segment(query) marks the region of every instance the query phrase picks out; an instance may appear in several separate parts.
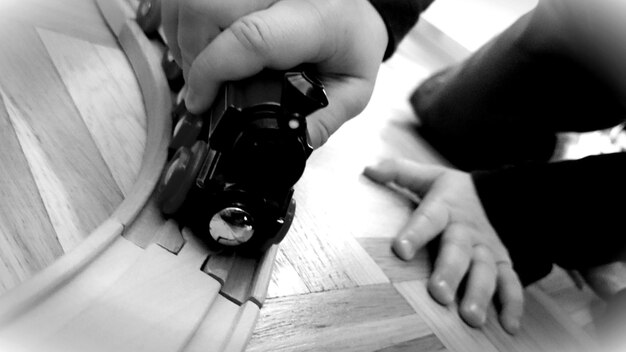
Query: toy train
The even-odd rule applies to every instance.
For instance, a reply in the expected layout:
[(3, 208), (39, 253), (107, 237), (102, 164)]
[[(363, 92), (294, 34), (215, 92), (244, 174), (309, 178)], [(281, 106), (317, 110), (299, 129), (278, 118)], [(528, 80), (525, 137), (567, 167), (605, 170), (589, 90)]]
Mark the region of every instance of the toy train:
[[(258, 253), (281, 241), (290, 227), (295, 211), (292, 188), (304, 172), (306, 161), (313, 150), (309, 142), (306, 117), (315, 111), (326, 106), (328, 102), (322, 83), (303, 67), (288, 71), (264, 71), (251, 78), (225, 84), (207, 113), (200, 115), (193, 114), (186, 110), (184, 101), (178, 102), (172, 113), (175, 127), (169, 148), (171, 156), (158, 186), (158, 198), (161, 210), (167, 216), (175, 217), (181, 225), (187, 227), (211, 245), (235, 248), (244, 253)], [(142, 0), (137, 10), (137, 22), (148, 35), (158, 35), (160, 23), (160, 0)], [(172, 90), (177, 91), (182, 85), (182, 73), (167, 51), (162, 63)]]

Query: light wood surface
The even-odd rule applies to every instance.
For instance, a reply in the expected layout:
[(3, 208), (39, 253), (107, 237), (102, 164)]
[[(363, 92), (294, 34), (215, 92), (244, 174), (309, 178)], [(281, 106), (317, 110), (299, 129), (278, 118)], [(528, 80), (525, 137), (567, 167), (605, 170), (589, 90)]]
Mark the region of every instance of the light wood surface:
[[(577, 291), (561, 270), (528, 291), (523, 331), (513, 338), (501, 329), (493, 309), (483, 330), (470, 329), (458, 317), (454, 307), (441, 307), (428, 296), (424, 283), (430, 272), (430, 262), (425, 252), (409, 263), (397, 259), (390, 250), (390, 242), (417, 204), (398, 192), (369, 182), (361, 174), (364, 167), (386, 156), (400, 156), (427, 163), (446, 163), (414, 130), (418, 122), (408, 104), (409, 93), (429, 74), (468, 55), (473, 45), (447, 34), (435, 10), (409, 35), (393, 58), (382, 66), (369, 108), (347, 124), (310, 158), (305, 174), (296, 187), (297, 213), (292, 227), (284, 241), (263, 258), (247, 259), (210, 252), (193, 234), (160, 216), (151, 193), (164, 161), (170, 96), (158, 63), (158, 46), (143, 40), (138, 28), (128, 23), (136, 2), (100, 1), (110, 19), (108, 28), (93, 2), (82, 0), (16, 0), (0, 3), (0, 135), (6, 141), (0, 155), (6, 167), (0, 168), (0, 181), (0, 282), (6, 293), (0, 296), (0, 350), (101, 351), (243, 351), (562, 351), (587, 348), (592, 325), (590, 308), (597, 299), (588, 291)], [(491, 28), (493, 32), (515, 17), (511, 15)]]
[[(199, 237), (163, 218), (158, 211), (152, 195), (164, 164), (171, 130), (170, 111), (172, 104), (170, 91), (160, 65), (162, 47), (153, 45), (130, 17), (119, 18), (114, 16), (133, 14), (125, 10), (129, 3), (103, 1), (103, 13), (112, 26), (113, 32), (130, 65), (112, 74), (129, 73), (129, 77), (120, 81), (136, 83), (123, 89), (138, 89), (145, 104), (146, 123), (141, 124), (143, 152), (138, 165), (128, 166), (136, 174), (123, 193), (126, 197), (100, 226), (81, 241), (75, 241), (76, 248), (0, 297), (0, 349), (27, 351), (168, 351), (195, 348), (194, 341), (202, 341), (202, 333), (213, 326), (215, 319), (229, 319), (229, 317), (207, 315), (212, 312), (222, 312), (222, 296), (233, 305), (230, 328), (214, 346), (226, 351), (241, 351), (247, 343), (265, 297), (276, 250), (274, 248), (258, 258), (235, 257), (221, 282), (201, 270), (210, 258), (219, 258), (220, 254), (210, 251)], [(85, 135), (84, 139), (101, 144), (121, 142), (108, 126), (103, 126), (100, 136)], [(72, 60), (77, 60), (76, 68), (87, 64), (81, 57), (64, 55), (62, 50), (55, 48), (56, 65), (70, 68)], [(29, 144), (19, 141), (27, 156), (40, 139), (14, 128)], [(124, 128), (120, 129), (127, 139), (136, 137), (138, 131), (123, 120)], [(30, 169), (48, 167), (41, 158), (29, 163)], [(59, 35), (46, 34), (56, 44), (71, 42)], [(96, 105), (84, 104), (81, 113), (90, 114)], [(124, 119), (143, 117), (142, 109), (134, 107), (135, 114)], [(118, 165), (131, 162), (122, 155)], [(60, 72), (72, 73), (73, 69), (58, 68)], [(79, 89), (78, 100), (87, 96)], [(75, 50), (78, 44), (70, 43), (69, 50)], [(117, 106), (120, 102), (102, 99)], [(49, 190), (40, 186), (38, 191), (42, 193)], [(113, 172), (104, 172), (104, 177), (112, 176)], [(102, 70), (109, 70), (111, 66), (103, 65)], [(81, 82), (77, 88), (85, 88)]]

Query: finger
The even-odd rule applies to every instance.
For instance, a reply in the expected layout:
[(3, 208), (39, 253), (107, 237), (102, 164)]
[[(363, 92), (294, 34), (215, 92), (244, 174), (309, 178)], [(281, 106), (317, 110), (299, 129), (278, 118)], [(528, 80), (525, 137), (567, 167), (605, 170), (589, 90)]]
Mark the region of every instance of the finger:
[(189, 72), (189, 90), (186, 100), (189, 110), (196, 113), (206, 110), (212, 102), (221, 84), (228, 80), (237, 80), (254, 75), (266, 67), (279, 70), (291, 68), (303, 62), (318, 62), (334, 53), (327, 42), (325, 25), (321, 16), (311, 16), (310, 13), (315, 11), (305, 7), (314, 5), (310, 2), (298, 1), (281, 1), (268, 9), (252, 13), (239, 19), (215, 38), (195, 59)]
[(396, 254), (401, 258), (405, 260), (409, 260), (413, 258), (417, 251), (431, 241), (444, 230), (448, 223), (449, 219), (448, 209), (436, 199), (436, 195), (432, 196), (429, 194), (423, 200), (393, 241), (393, 248)]
[(400, 186), (405, 187), (421, 195), (426, 194), (430, 189), (434, 181), (442, 174), (445, 169), (438, 166), (420, 164), (404, 159), (385, 159), (375, 166), (365, 167), (364, 175), (376, 182), (383, 183), (394, 182)]
[(324, 80), (325, 89), (327, 93), (329, 104), (326, 108), (317, 111), (307, 118), (308, 130), (313, 148), (317, 148), (324, 144), (333, 133), (345, 122), (349, 119), (359, 114), (365, 107), (371, 96), (373, 90), (374, 82), (367, 79), (356, 77), (345, 77), (338, 79)]
[(172, 55), (178, 64), (183, 64), (178, 42), (178, 32), (179, 4), (178, 0), (161, 0), (161, 9), (162, 27), (168, 47)]
[(475, 245), (471, 266), (466, 286), (466, 290), (459, 309), (461, 317), (470, 325), (474, 327), (479, 327), (485, 324), (487, 309), (495, 292), (497, 271), (494, 259), (490, 249), (483, 245)]
[(524, 302), (523, 289), (521, 283), (510, 262), (502, 261), (497, 265), (498, 273), (497, 285), (498, 297), (502, 306), (500, 313), (500, 322), (504, 329), (511, 334), (515, 334), (519, 329), (523, 311)]
[(433, 297), (440, 303), (446, 305), (452, 302), (462, 280), (465, 276), (470, 266), (473, 250), (471, 245), (466, 239), (465, 229), (459, 226), (454, 225), (445, 230), (441, 243), (439, 252), (434, 265), (434, 269), (429, 281), (428, 286), (429, 291)]
[(222, 1), (192, 0), (183, 0), (183, 4), (179, 11), (179, 27), (178, 40), (181, 52), (184, 72), (188, 73), (189, 68), (194, 60), (222, 30), (226, 29), (237, 19), (253, 12), (261, 10), (268, 7), (278, 0), (244, 0)]
[(189, 67), (195, 58), (210, 42), (214, 38), (219, 34), (220, 30), (219, 25), (215, 20), (220, 17), (214, 14), (217, 1), (197, 0), (181, 0), (179, 12), (179, 24), (177, 37), (181, 58), (181, 65), (185, 79), (188, 80)]

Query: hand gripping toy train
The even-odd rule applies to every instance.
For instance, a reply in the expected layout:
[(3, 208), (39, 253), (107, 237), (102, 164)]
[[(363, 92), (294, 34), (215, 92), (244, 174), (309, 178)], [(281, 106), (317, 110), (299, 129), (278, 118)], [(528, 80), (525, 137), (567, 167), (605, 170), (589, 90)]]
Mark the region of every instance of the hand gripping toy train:
[[(182, 100), (172, 112), (175, 127), (169, 148), (171, 156), (159, 183), (158, 199), (161, 210), (165, 215), (174, 217), (182, 224), (209, 243), (224, 247), (234, 247), (243, 252), (258, 253), (281, 241), (289, 228), (295, 212), (295, 202), (292, 198), (294, 185), (303, 173), (307, 159), (312, 151), (308, 137), (306, 117), (329, 103), (322, 83), (302, 68), (284, 72), (266, 70), (254, 77), (236, 82), (228, 82), (222, 88), (210, 110), (202, 115), (190, 114)], [(137, 22), (147, 35), (159, 35), (160, 19), (160, 0), (141, 0), (137, 12)], [(166, 49), (162, 64), (171, 89), (177, 92), (182, 85), (182, 72)]]

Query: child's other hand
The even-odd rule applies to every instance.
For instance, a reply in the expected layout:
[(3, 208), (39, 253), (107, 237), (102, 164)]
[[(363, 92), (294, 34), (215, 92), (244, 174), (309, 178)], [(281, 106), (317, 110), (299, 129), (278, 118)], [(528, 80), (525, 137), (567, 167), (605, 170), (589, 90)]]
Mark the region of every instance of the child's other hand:
[(314, 64), (326, 88), (330, 104), (309, 117), (309, 130), (314, 148), (323, 144), (340, 125), (363, 110), (370, 98), (379, 66), (387, 46), (388, 34), (383, 20), (371, 4), (366, 0), (162, 0), (162, 20), (164, 32), (172, 53), (183, 69), (188, 87), (186, 103), (190, 111), (197, 113), (204, 111), (210, 107), (220, 85), (225, 81), (242, 79), (253, 75), (265, 68), (281, 70), (291, 68), (303, 63)]
[(376, 166), (365, 168), (364, 175), (379, 183), (393, 182), (414, 192), (423, 199), (393, 242), (393, 248), (396, 254), (403, 259), (410, 260), (416, 252), (438, 236), (441, 236), (439, 250), (428, 285), (429, 292), (440, 304), (447, 305), (453, 302), (458, 293), (461, 282), (465, 279), (465, 289), (459, 305), (459, 314), (470, 326), (479, 327), (485, 323), (487, 309), (495, 293), (501, 303), (500, 319), (501, 325), (510, 333), (514, 333), (518, 330), (523, 310), (523, 295), (521, 283), (513, 269), (509, 254), (489, 222), (483, 209), (470, 175), (463, 172), (439, 166), (417, 164), (406, 160), (385, 160)]

